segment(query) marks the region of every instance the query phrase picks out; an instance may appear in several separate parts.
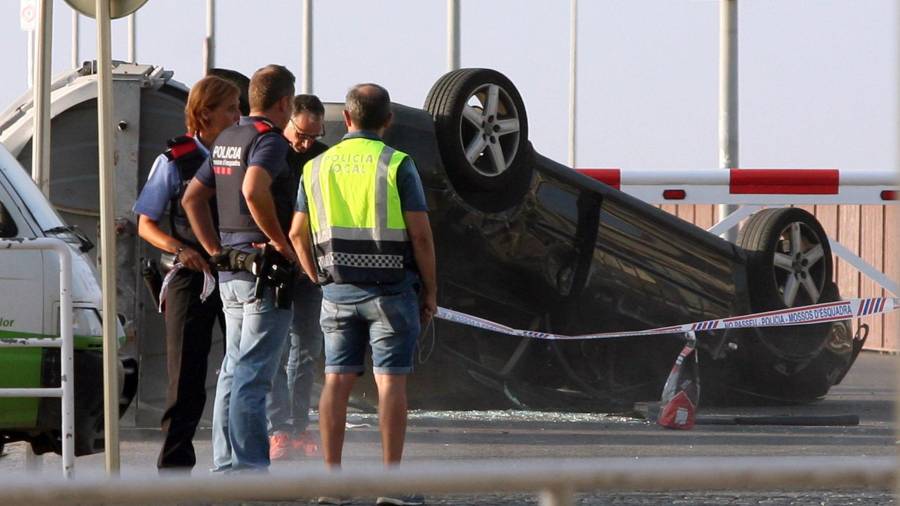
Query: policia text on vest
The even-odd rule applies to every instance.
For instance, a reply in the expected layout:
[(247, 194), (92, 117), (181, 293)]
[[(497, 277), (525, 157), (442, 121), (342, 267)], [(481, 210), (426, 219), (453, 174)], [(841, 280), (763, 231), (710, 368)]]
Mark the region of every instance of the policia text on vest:
[(315, 255), (320, 269), (319, 282), (356, 283), (397, 283), (405, 276), (404, 270), (416, 270), (403, 215), (397, 181), (397, 170), (408, 155), (385, 145), (381, 140), (362, 138), (352, 138), (343, 141), (307, 164), (303, 171), (304, 187), (309, 207)]

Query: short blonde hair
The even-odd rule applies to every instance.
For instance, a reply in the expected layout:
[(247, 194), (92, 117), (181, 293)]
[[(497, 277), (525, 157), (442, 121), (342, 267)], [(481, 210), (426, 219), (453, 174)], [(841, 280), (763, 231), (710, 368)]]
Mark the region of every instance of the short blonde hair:
[(259, 112), (268, 110), (284, 97), (293, 97), (295, 89), (295, 77), (288, 69), (280, 65), (271, 64), (257, 70), (251, 78), (249, 88), (249, 104), (251, 110)]
[(217, 76), (210, 75), (201, 79), (191, 88), (185, 108), (185, 125), (188, 133), (192, 133), (205, 130), (209, 126), (203, 117), (202, 112), (212, 110), (224, 103), (240, 96), (240, 90), (235, 84)]

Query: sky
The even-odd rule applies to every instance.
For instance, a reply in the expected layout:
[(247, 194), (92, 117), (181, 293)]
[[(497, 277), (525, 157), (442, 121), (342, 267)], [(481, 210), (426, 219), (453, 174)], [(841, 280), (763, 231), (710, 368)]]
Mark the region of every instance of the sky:
[[(900, 0), (739, 0), (739, 163), (741, 167), (873, 169), (897, 168), (900, 164), (898, 82)], [(713, 168), (718, 166), (718, 86), (719, 0), (580, 0), (578, 14), (577, 167), (664, 168)], [(349, 86), (370, 80), (387, 86), (395, 102), (420, 108), (433, 82), (446, 71), (446, 0), (319, 0), (314, 2), (314, 91), (325, 101), (341, 101)], [(521, 92), (527, 111), (530, 139), (540, 153), (564, 163), (567, 156), (568, 124), (569, 2), (564, 0), (461, 0), (461, 66), (493, 68), (507, 75)], [(250, 73), (268, 63), (281, 63), (300, 75), (302, 13), (300, 0), (217, 0), (217, 65)], [(189, 85), (201, 77), (206, 0), (150, 0), (137, 14), (137, 62), (160, 65), (175, 72), (175, 79)], [(26, 35), (19, 27), (19, 0), (0, 0), (0, 41), (7, 57), (5, 76), (0, 82), (0, 110), (26, 91)], [(54, 0), (53, 74), (71, 68), (71, 9), (61, 0)], [(92, 59), (97, 52), (94, 20), (80, 17), (80, 60)], [(127, 57), (126, 21), (113, 21), (113, 58)]]

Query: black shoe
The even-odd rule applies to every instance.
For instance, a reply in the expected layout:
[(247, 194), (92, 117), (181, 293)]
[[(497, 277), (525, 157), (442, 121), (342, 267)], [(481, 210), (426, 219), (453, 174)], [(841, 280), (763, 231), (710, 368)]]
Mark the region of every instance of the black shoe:
[(412, 495), (394, 496), (382, 496), (377, 498), (376, 502), (376, 506), (419, 506), (425, 504), (424, 496), (419, 494), (410, 494)]

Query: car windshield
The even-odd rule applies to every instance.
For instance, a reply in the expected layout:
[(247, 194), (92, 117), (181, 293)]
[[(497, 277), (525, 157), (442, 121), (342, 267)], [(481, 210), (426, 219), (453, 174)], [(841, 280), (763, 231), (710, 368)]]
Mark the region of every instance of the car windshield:
[(77, 226), (69, 225), (51, 227), (50, 229), (43, 230), (44, 235), (53, 236), (63, 240), (68, 243), (77, 245), (81, 252), (87, 252), (94, 248), (94, 244), (90, 240)]
[(0, 169), (23, 201), (32, 217), (42, 230), (53, 229), (65, 225), (65, 222), (61, 219), (18, 161), (5, 149), (0, 146)]

